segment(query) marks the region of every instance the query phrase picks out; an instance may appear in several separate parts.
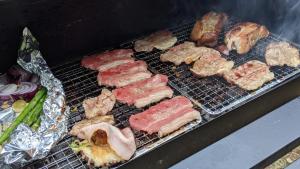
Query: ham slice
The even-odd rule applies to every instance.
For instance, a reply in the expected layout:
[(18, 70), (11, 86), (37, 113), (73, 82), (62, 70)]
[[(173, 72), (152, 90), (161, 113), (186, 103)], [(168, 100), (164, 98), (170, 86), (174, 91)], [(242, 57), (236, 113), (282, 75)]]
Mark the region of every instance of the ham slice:
[(78, 135), (79, 138), (88, 140), (91, 143), (95, 145), (100, 146), (107, 144), (108, 144), (113, 151), (120, 157), (124, 160), (129, 160), (134, 153), (136, 149), (136, 146), (133, 132), (128, 127), (121, 130), (114, 126), (108, 123), (103, 122), (101, 123), (95, 124), (87, 126), (81, 129), (79, 134)]
[(90, 56), (84, 57), (81, 61), (81, 65), (84, 67), (94, 70), (104, 71), (110, 68), (112, 68), (122, 64), (127, 63), (134, 62), (134, 59), (132, 58), (133, 54), (133, 51), (130, 49), (115, 49), (117, 50), (107, 51), (99, 54), (95, 54)]
[(113, 90), (113, 93), (118, 101), (129, 104), (130, 105), (134, 104), (136, 107), (140, 108), (155, 102), (157, 102), (165, 98), (171, 98), (173, 94), (173, 92), (171, 88), (167, 86), (168, 78), (167, 76), (159, 74), (156, 75), (150, 78), (140, 81), (136, 82), (118, 89)]
[(178, 129), (184, 125), (194, 120), (201, 119), (200, 113), (196, 110), (192, 108), (192, 103), (186, 98), (182, 96), (178, 96), (171, 99), (163, 101), (156, 105), (151, 107), (145, 111), (131, 116), (129, 119), (130, 126), (134, 129), (144, 131), (150, 134), (158, 132), (159, 136), (163, 136), (172, 132)]
[(152, 73), (147, 70), (147, 64), (143, 61), (135, 61), (135, 62), (123, 64), (99, 73), (97, 78), (98, 80), (98, 84), (101, 85), (111, 86), (122, 87), (140, 80), (146, 79), (151, 77)]

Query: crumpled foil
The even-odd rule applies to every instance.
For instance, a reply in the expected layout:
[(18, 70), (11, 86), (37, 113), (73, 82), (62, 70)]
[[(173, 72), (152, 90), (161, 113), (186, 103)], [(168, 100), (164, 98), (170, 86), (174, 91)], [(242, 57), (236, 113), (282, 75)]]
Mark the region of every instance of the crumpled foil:
[[(62, 84), (59, 80), (55, 78), (42, 56), (41, 52), (39, 50), (39, 45), (36, 39), (32, 35), (27, 27), (23, 31), (22, 43), (19, 51), (18, 64), (28, 71), (36, 74), (40, 77), (41, 85), (48, 89), (47, 98), (43, 106), (43, 111), (44, 113), (41, 117), (41, 125), (37, 131), (33, 131), (31, 128), (24, 124), (20, 124), (10, 137), (10, 141), (5, 144), (0, 154), (0, 168), (10, 168), (8, 166), (23, 165), (34, 160), (44, 158), (48, 153), (53, 145), (55, 145), (67, 132), (67, 117), (69, 114), (69, 109), (66, 105), (65, 96)], [(13, 112), (10, 108), (1, 111), (0, 122), (9, 121), (13, 121)]]

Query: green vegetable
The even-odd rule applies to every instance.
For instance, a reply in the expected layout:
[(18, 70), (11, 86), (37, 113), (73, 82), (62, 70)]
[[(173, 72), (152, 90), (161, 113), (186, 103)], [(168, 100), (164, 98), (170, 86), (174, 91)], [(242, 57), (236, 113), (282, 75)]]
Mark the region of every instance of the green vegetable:
[(77, 153), (83, 149), (84, 148), (90, 146), (90, 143), (86, 140), (81, 141), (77, 140), (75, 140), (68, 146), (76, 153)]
[(41, 118), (37, 118), (39, 119), (33, 123), (31, 127), (32, 129), (36, 131), (40, 126), (41, 122)]
[(39, 100), (45, 96), (47, 92), (46, 88), (41, 88), (35, 95), (34, 97), (24, 109), (20, 114), (5, 131), (1, 134), (0, 139), (0, 145), (1, 145), (9, 138), (11, 133), (15, 130), (20, 123), (22, 123), (22, 122), (35, 106), (39, 101)]
[(26, 101), (22, 100), (18, 100), (14, 102), (12, 106), (13, 110), (17, 113), (23, 112), (21, 111), (26, 107), (27, 103)]
[(28, 125), (29, 126), (31, 126), (34, 122), (38, 120), (39, 117), (43, 110), (43, 104), (45, 100), (47, 95), (44, 95), (38, 102), (33, 109), (29, 115), (25, 118), (24, 123)]

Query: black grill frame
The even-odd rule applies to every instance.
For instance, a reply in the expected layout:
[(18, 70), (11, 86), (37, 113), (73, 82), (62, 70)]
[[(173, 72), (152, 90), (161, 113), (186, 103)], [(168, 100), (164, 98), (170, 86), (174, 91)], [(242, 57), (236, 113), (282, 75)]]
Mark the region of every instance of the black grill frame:
[[(201, 126), (217, 117), (234, 109), (282, 85), (295, 78), (299, 77), (300, 68), (280, 67), (275, 67), (270, 70), (275, 73), (276, 79), (266, 84), (260, 89), (254, 92), (247, 92), (235, 86), (230, 85), (219, 77), (212, 77), (201, 79), (194, 76), (188, 71), (190, 65), (181, 65), (174, 69), (174, 64), (159, 62), (159, 55), (165, 51), (154, 50), (148, 53), (136, 53), (135, 57), (140, 60), (144, 60), (148, 63), (150, 71), (154, 73), (160, 73), (168, 75), (170, 80), (169, 84), (175, 91), (175, 95), (184, 95), (191, 99), (194, 103), (196, 109), (200, 110), (198, 105), (205, 111), (201, 111), (203, 119), (201, 123), (194, 122), (184, 127), (178, 132), (176, 132), (169, 136), (161, 139), (154, 135), (149, 135), (138, 132), (135, 132), (135, 136), (137, 137), (138, 151), (132, 160), (183, 134)], [(67, 98), (67, 103), (74, 111), (69, 118), (69, 129), (73, 126), (75, 122), (79, 121), (84, 118), (83, 110), (81, 103), (85, 98), (97, 96), (101, 91), (102, 87), (98, 87), (96, 79), (97, 72), (80, 67), (79, 61), (75, 61), (56, 67), (52, 69), (55, 76), (61, 80), (64, 86)], [(54, 147), (46, 158), (41, 160), (36, 161), (27, 167), (42, 168), (88, 168), (86, 162), (81, 159), (80, 155), (75, 155), (68, 146), (74, 138), (70, 136), (66, 136)], [(243, 93), (232, 99), (239, 102), (229, 102), (230, 106), (223, 109), (212, 109), (205, 104), (201, 104), (201, 100), (194, 96), (199, 94), (199, 90), (195, 90), (201, 85), (196, 85), (200, 80), (203, 85), (216, 84), (220, 84), (228, 89), (225, 94), (233, 92), (238, 94)], [(264, 61), (263, 55), (265, 46), (270, 42), (284, 40), (279, 38), (276, 35), (272, 34), (267, 38), (256, 43), (258, 44), (247, 54), (239, 57), (235, 52), (231, 52), (229, 56), (222, 55), (228, 59), (235, 59), (237, 66), (251, 59), (256, 59)], [(128, 126), (128, 115), (142, 111), (126, 105), (118, 103), (112, 112), (117, 120), (117, 126), (121, 128)], [(188, 39), (191, 30), (194, 23), (194, 20), (178, 27), (169, 29), (177, 36), (178, 40), (177, 45)], [(229, 22), (225, 27), (225, 32), (239, 21), (231, 17)], [(130, 41), (120, 45), (121, 48), (132, 48), (134, 41)], [(185, 79), (189, 79), (195, 83), (185, 84)], [(219, 41), (222, 42), (224, 37), (224, 32), (222, 32)], [(199, 96), (202, 100), (207, 97), (207, 94), (203, 97)], [(214, 96), (205, 101), (214, 100)], [(124, 165), (118, 164), (112, 167), (118, 167)], [(209, 90), (214, 90), (217, 88), (212, 88)], [(179, 72), (180, 76), (176, 76)], [(205, 89), (203, 92), (208, 92)], [(177, 72), (176, 74), (173, 70)]]

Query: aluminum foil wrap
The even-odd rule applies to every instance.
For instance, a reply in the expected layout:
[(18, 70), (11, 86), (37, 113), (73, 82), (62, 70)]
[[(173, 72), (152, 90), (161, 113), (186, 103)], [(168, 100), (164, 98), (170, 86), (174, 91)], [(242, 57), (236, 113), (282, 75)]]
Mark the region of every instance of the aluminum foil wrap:
[[(45, 157), (48, 153), (53, 145), (55, 145), (67, 132), (67, 117), (69, 113), (69, 109), (66, 105), (65, 96), (62, 84), (59, 80), (55, 78), (42, 56), (41, 52), (39, 50), (39, 45), (36, 39), (32, 35), (26, 27), (23, 31), (22, 43), (19, 51), (18, 64), (26, 70), (39, 76), (41, 85), (48, 89), (47, 98), (43, 106), (43, 111), (44, 113), (41, 117), (41, 125), (37, 131), (33, 131), (31, 128), (24, 124), (20, 124), (10, 137), (10, 141), (3, 145), (0, 155), (0, 168), (2, 168), (14, 165), (23, 165), (28, 162)], [(9, 108), (1, 111), (0, 122), (5, 122), (14, 120), (12, 108)]]

